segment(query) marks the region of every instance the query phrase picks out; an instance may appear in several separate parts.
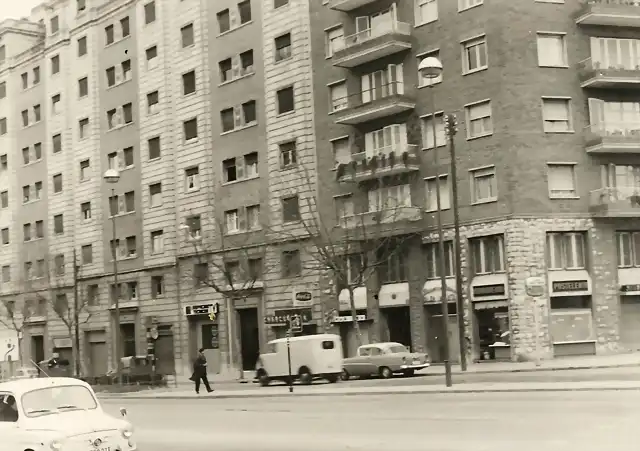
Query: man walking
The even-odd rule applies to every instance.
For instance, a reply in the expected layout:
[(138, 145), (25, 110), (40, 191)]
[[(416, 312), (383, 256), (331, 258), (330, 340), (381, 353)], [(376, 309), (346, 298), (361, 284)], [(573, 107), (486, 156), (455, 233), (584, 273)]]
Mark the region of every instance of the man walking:
[(209, 393), (213, 391), (210, 386), (207, 375), (207, 362), (206, 358), (203, 353), (205, 348), (201, 348), (198, 352), (198, 355), (194, 362), (193, 367), (193, 373), (191, 378), (195, 383), (195, 390), (198, 395), (199, 393), (201, 380), (204, 383), (205, 387)]

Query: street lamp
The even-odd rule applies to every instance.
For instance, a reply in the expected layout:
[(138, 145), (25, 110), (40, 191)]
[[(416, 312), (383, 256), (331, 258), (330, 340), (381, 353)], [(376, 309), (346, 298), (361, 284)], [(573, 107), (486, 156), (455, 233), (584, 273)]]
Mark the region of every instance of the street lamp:
[[(120, 341), (121, 337), (120, 322), (120, 306), (119, 302), (120, 296), (120, 292), (118, 284), (118, 270), (117, 261), (116, 238), (116, 219), (117, 207), (115, 212), (111, 210), (111, 203), (109, 203), (109, 209), (112, 222), (112, 243), (111, 245), (112, 251), (114, 286), (115, 298), (115, 328), (114, 353), (116, 360), (117, 376), (119, 385), (122, 385), (122, 372), (120, 355), (121, 351)], [(117, 184), (120, 179), (120, 173), (115, 169), (108, 169), (104, 174), (103, 178), (107, 184), (113, 185)], [(115, 198), (115, 188), (111, 188), (111, 199)]]
[(443, 329), (443, 346), (446, 387), (452, 386), (452, 377), (450, 361), (448, 311), (448, 306), (446, 276), (445, 271), (445, 253), (440, 186), (440, 177), (438, 169), (438, 154), (435, 106), (435, 97), (433, 89), (435, 79), (442, 75), (443, 69), (442, 63), (436, 57), (427, 57), (420, 62), (418, 69), (421, 75), (429, 80), (428, 88), (429, 94), (430, 108), (432, 112), (432, 118), (431, 122), (433, 137), (433, 159), (436, 170), (435, 188), (436, 194), (436, 207), (437, 227), (439, 243), (439, 263), (438, 271), (440, 276), (441, 288), (441, 297)]

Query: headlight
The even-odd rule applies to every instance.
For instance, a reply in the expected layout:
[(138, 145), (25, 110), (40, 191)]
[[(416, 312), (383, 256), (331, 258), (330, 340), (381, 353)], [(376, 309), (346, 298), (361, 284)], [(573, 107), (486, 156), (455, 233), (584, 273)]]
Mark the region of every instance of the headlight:
[(50, 447), (52, 451), (59, 451), (62, 449), (62, 445), (59, 441), (55, 440), (52, 443), (51, 441)]
[(128, 439), (132, 437), (133, 433), (134, 432), (130, 429), (123, 429), (121, 432), (123, 437), (126, 439)]

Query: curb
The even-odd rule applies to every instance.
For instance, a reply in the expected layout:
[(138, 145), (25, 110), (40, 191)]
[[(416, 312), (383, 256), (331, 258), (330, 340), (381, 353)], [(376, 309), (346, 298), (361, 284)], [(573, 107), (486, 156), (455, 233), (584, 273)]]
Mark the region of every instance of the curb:
[(194, 396), (178, 396), (180, 395), (155, 397), (151, 396), (121, 396), (97, 397), (102, 399), (119, 400), (166, 400), (217, 399), (242, 399), (265, 398), (308, 397), (363, 396), (390, 395), (421, 395), (444, 394), (471, 394), (494, 393), (525, 393), (548, 392), (588, 392), (629, 391), (640, 391), (640, 385), (631, 387), (576, 387), (556, 388), (552, 387), (546, 388), (528, 388), (524, 387), (518, 388), (456, 389), (457, 388), (426, 391), (415, 390), (403, 391), (356, 392), (345, 392), (339, 393), (335, 392), (323, 393), (276, 393), (249, 395), (249, 396), (242, 394), (216, 395), (199, 398)]

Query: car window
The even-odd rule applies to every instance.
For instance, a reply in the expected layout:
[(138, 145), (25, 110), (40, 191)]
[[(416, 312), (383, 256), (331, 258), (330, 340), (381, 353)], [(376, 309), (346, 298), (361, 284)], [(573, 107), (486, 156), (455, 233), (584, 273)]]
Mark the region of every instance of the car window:
[(89, 389), (80, 385), (68, 385), (66, 386), (56, 386), (33, 390), (22, 395), (22, 407), (27, 417), (31, 417), (46, 414), (63, 412), (73, 410), (92, 410), (98, 407), (95, 397)]
[(374, 347), (370, 349), (372, 350), (371, 351), (370, 355), (373, 356), (381, 355), (382, 354), (382, 350), (380, 348)]
[(358, 352), (359, 356), (369, 356), (371, 353), (371, 348), (360, 348)]
[(322, 348), (325, 350), (330, 350), (335, 348), (334, 342), (329, 340), (326, 340), (322, 342)]
[(9, 394), (4, 394), (0, 403), (0, 422), (17, 422), (19, 417), (16, 401), (14, 396)]
[(389, 353), (405, 353), (409, 352), (407, 348), (405, 346), (399, 345), (392, 345), (394, 346), (390, 346), (387, 351)]

